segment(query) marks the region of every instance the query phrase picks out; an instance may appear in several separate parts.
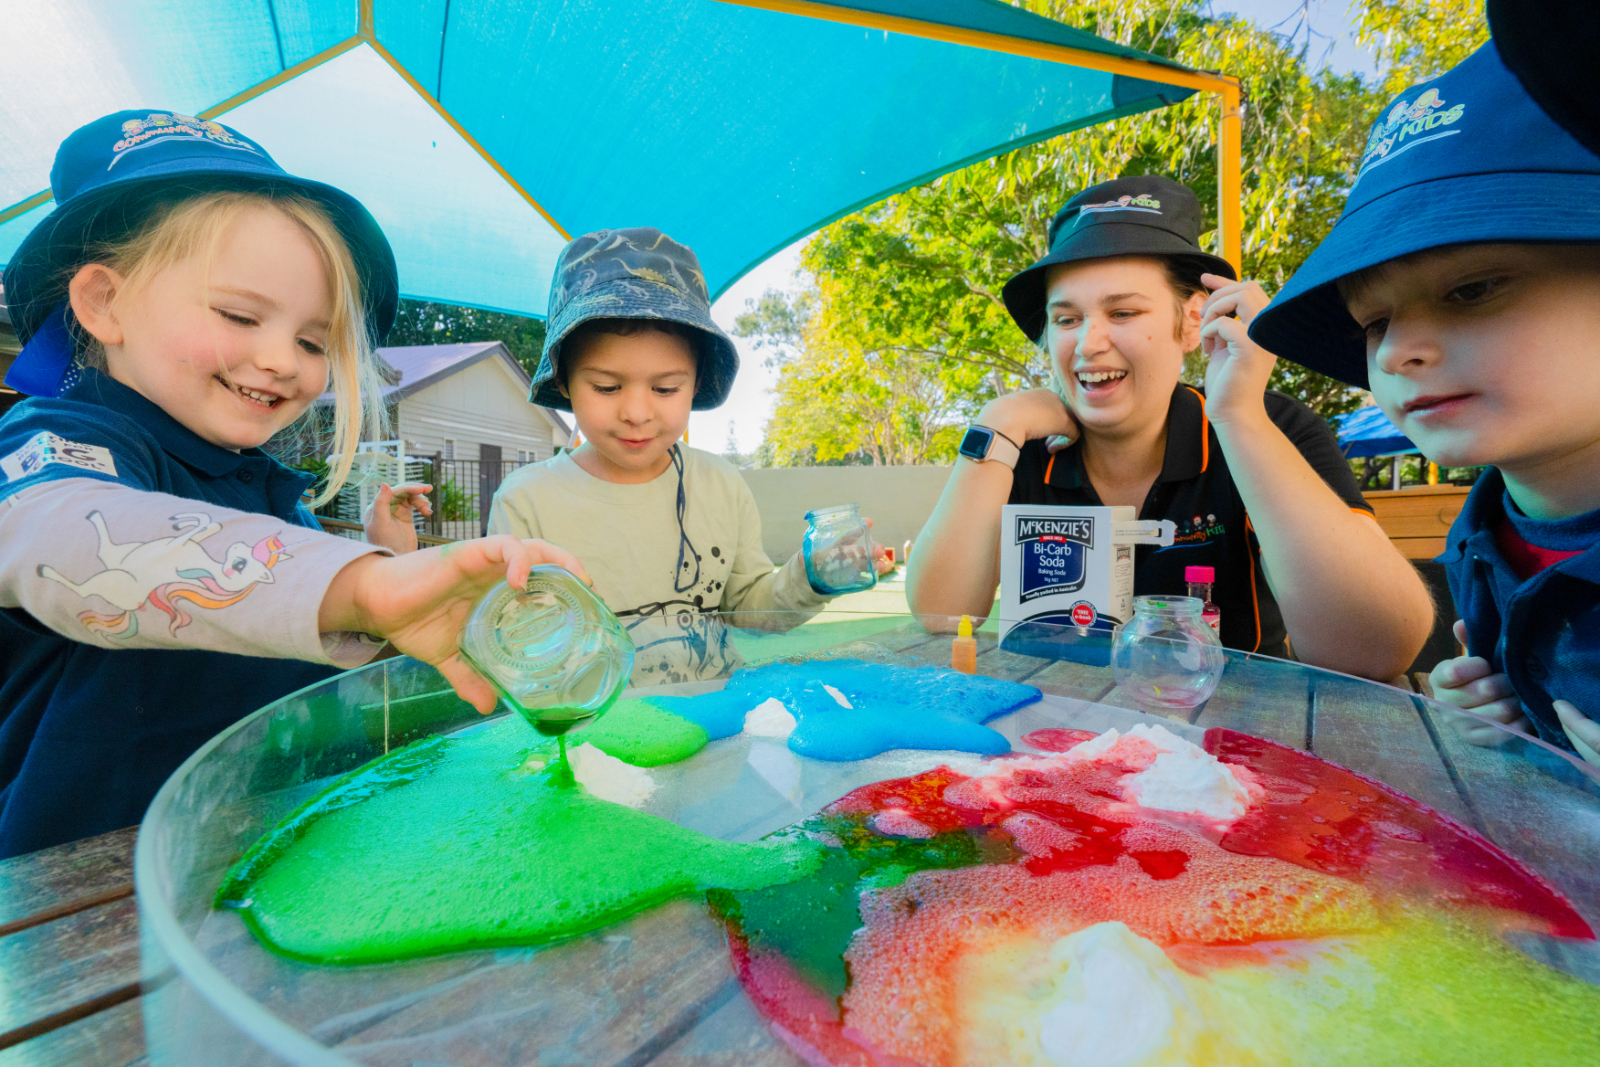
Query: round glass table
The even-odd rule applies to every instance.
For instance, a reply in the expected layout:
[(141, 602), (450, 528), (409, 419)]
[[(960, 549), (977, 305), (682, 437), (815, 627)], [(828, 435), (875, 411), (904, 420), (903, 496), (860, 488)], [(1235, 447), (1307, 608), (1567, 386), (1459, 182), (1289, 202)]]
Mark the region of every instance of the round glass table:
[[(544, 947), (481, 949), (396, 963), (338, 967), (299, 963), (267, 952), (234, 912), (214, 910), (213, 901), (228, 869), (264, 832), (339, 776), (420, 737), (477, 729), (485, 722), (429, 667), (402, 657), (352, 671), (261, 708), (204, 746), (164, 785), (141, 826), (134, 860), (141, 925), (145, 1028), (152, 1064), (617, 1064), (798, 1064), (805, 1062), (769, 1030), (734, 976), (724, 930), (699, 896), (678, 899), (591, 934)], [(1042, 727), (1095, 731), (1155, 722), (1196, 743), (1212, 728), (1226, 728), (1309, 752), (1389, 786), (1477, 831), (1561, 891), (1593, 929), (1600, 930), (1600, 774), (1550, 746), (1510, 733), (1499, 747), (1463, 741), (1457, 713), (1411, 692), (1298, 664), (1230, 651), (1216, 692), (1191, 712), (1152, 715), (1117, 684), (1109, 667), (1036, 629), (1028, 641), (999, 640), (991, 624), (978, 631), (978, 673), (1038, 687), (1041, 701), (987, 723), (1013, 742)], [(950, 666), (954, 620), (825, 612), (799, 615), (676, 616), (635, 626), (634, 692), (696, 694), (719, 689), (739, 667), (841, 658), (905, 666)], [(900, 750), (851, 764), (797, 757), (781, 744), (740, 734), (710, 744), (686, 761), (653, 769), (659, 787), (644, 809), (712, 837), (748, 843), (799, 821), (861, 785), (932, 769), (953, 754)], [(1515, 947), (1551, 967), (1600, 986), (1597, 943), (1528, 934)]]

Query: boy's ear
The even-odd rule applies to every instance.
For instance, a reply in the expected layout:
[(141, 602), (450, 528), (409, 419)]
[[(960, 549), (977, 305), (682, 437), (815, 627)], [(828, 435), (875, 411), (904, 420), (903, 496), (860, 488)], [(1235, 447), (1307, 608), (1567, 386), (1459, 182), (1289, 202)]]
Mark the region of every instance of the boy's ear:
[(91, 263), (79, 269), (69, 283), (69, 302), (76, 322), (103, 345), (116, 345), (124, 342), (123, 330), (114, 313), (114, 302), (126, 283), (126, 279), (105, 264)]
[(571, 396), (565, 376), (558, 372), (555, 378), (555, 383), (558, 390), (562, 396), (570, 401)]

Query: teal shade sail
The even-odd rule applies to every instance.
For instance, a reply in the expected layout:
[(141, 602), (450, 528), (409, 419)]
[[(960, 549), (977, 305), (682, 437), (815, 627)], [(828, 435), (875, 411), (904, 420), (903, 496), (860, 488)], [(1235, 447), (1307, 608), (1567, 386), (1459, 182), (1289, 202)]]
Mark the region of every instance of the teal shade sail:
[[(717, 0), (55, 0), (47, 4), (0, 0), (8, 55), (30, 60), (0, 65), (0, 262), (48, 212), (48, 175), (56, 146), (75, 127), (114, 110), (143, 107), (218, 118), (262, 143), (287, 170), (344, 188), (367, 204), (393, 242), (407, 296), (543, 316), (555, 256), (570, 235), (608, 227), (655, 226), (696, 249), (714, 295), (776, 250), (833, 219), (966, 164), (1082, 127), (1177, 102), (1195, 91), (1160, 82), (1160, 71), (1185, 69), (992, 0), (860, 0), (776, 10)], [(943, 36), (1042, 44), (1151, 62), (1152, 80), (849, 22), (862, 13), (938, 26)]]

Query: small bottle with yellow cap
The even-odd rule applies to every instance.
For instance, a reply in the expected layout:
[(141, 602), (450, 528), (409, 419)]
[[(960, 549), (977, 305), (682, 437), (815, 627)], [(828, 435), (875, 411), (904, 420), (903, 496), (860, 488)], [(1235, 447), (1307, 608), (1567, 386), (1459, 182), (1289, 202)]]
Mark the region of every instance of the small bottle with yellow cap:
[(972, 621), (970, 615), (963, 615), (959, 623), (957, 636), (952, 643), (952, 654), (951, 667), (956, 671), (968, 674), (977, 674), (977, 643), (973, 635)]

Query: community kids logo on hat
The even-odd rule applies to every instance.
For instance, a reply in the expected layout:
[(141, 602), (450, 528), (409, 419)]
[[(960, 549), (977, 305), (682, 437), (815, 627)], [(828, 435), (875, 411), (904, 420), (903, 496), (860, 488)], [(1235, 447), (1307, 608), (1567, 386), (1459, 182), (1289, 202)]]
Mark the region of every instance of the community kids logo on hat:
[(1142, 211), (1159, 215), (1161, 206), (1160, 200), (1146, 195), (1131, 196), (1124, 195), (1113, 200), (1102, 203), (1081, 205), (1078, 210), (1078, 216), (1080, 220), (1087, 214), (1123, 210)]
[(1466, 104), (1458, 104), (1444, 111), (1439, 110), (1444, 104), (1436, 87), (1423, 92), (1412, 104), (1401, 98), (1386, 116), (1374, 125), (1369, 135), (1358, 177), (1372, 167), (1380, 165), (1421, 144), (1459, 133), (1456, 129), (1438, 132), (1425, 137), (1419, 137), (1423, 132), (1453, 124), (1461, 118)]
[(235, 136), (220, 123), (177, 114), (155, 112), (142, 119), (132, 118), (121, 123), (122, 138), (111, 145), (112, 156), (106, 170), (113, 169), (127, 153), (165, 141), (184, 138), (204, 138), (225, 147), (261, 155), (255, 146)]

